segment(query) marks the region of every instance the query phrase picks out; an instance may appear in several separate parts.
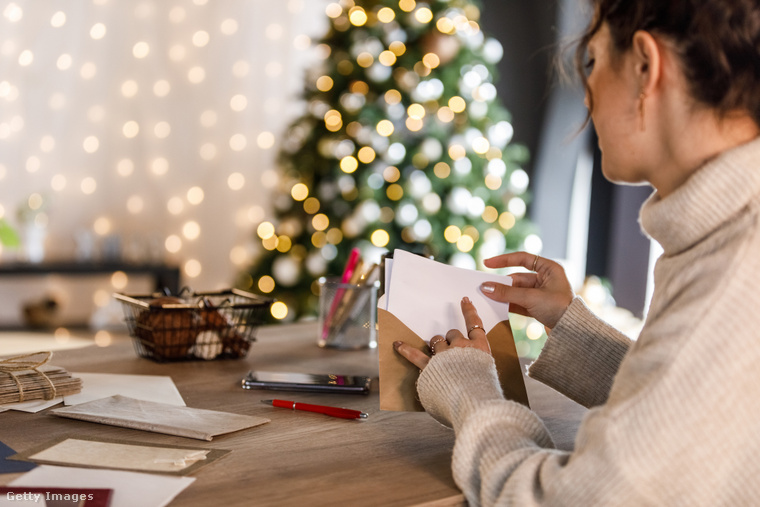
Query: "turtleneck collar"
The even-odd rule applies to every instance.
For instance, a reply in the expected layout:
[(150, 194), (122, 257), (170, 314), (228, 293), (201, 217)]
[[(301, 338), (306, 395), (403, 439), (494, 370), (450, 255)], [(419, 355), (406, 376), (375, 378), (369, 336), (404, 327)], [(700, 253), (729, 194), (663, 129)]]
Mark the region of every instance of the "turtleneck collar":
[(640, 212), (640, 223), (644, 232), (660, 243), (666, 255), (672, 255), (683, 251), (692, 246), (716, 230), (723, 224), (741, 211), (753, 199), (760, 195), (760, 138), (727, 151), (707, 163), (688, 178), (686, 182), (665, 198), (660, 198), (656, 190), (643, 205)]

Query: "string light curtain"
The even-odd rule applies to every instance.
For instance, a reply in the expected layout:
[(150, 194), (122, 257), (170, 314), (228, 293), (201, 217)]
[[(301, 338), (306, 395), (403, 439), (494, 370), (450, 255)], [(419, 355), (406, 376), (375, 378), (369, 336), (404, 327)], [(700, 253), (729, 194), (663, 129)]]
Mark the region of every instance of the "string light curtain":
[[(29, 246), (35, 231), (45, 239), (44, 259), (92, 259), (111, 255), (135, 261), (171, 260), (180, 264), (186, 281), (199, 290), (229, 286), (240, 269), (248, 263), (255, 226), (267, 215), (269, 192), (279, 182), (274, 160), (283, 128), (305, 107), (297, 100), (303, 81), (303, 70), (315, 57), (310, 41), (325, 31), (324, 2), (313, 0), (268, 1), (264, 0), (15, 0), (0, 3), (0, 216), (16, 227)], [(5, 250), (3, 258), (31, 255)]]

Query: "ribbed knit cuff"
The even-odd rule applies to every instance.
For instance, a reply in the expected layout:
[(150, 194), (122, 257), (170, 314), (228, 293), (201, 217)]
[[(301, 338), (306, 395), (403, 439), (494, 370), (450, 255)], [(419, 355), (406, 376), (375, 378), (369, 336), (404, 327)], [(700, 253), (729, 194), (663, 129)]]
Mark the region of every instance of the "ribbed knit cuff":
[(474, 348), (454, 348), (434, 356), (422, 372), (416, 384), (420, 400), (423, 406), (430, 415), (443, 424), (457, 428), (462, 424), (468, 413), (481, 404), (490, 400), (503, 399), (503, 394), (499, 382), (493, 357), (489, 354)]
[(537, 360), (528, 369), (529, 376), (553, 388), (586, 407), (596, 406), (605, 402), (620, 364), (630, 345), (630, 339), (594, 315), (581, 298), (576, 297), (572, 302), (551, 332), (543, 349)]

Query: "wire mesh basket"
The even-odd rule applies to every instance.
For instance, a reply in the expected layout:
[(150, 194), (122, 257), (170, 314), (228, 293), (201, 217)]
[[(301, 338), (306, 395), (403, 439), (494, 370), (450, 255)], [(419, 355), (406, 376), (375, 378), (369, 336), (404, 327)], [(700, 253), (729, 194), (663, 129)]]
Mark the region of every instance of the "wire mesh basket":
[(121, 303), (127, 325), (138, 355), (158, 362), (223, 359), (236, 359), (245, 357), (255, 339), (256, 330), (264, 321), (273, 299), (235, 289), (213, 292), (194, 293), (185, 288), (176, 296), (158, 294), (140, 295), (113, 294)]

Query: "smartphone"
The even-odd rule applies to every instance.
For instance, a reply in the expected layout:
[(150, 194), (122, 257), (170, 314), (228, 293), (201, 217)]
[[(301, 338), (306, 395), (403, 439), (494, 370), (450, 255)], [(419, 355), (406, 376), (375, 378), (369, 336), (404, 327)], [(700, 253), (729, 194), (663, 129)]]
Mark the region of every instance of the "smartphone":
[(363, 376), (355, 376), (328, 374), (312, 374), (284, 372), (250, 371), (242, 381), (242, 388), (247, 389), (259, 389), (306, 392), (341, 393), (369, 394), (371, 382), (371, 378)]

